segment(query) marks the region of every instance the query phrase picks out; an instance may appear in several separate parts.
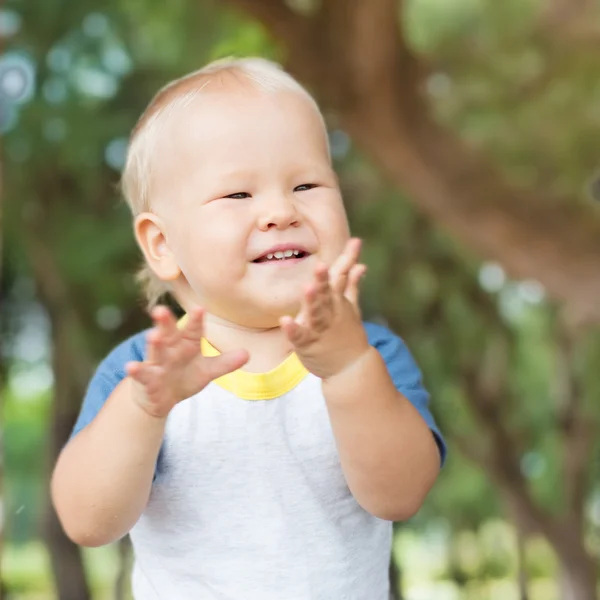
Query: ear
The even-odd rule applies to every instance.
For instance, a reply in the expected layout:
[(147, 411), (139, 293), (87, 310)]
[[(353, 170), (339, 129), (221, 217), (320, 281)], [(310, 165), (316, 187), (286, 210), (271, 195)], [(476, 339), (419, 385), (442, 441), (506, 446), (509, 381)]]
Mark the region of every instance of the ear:
[(179, 266), (167, 243), (167, 241), (164, 231), (164, 226), (160, 218), (153, 213), (145, 212), (136, 217), (134, 223), (134, 228), (135, 236), (148, 264), (157, 277), (163, 281), (171, 281), (177, 279), (181, 273)]

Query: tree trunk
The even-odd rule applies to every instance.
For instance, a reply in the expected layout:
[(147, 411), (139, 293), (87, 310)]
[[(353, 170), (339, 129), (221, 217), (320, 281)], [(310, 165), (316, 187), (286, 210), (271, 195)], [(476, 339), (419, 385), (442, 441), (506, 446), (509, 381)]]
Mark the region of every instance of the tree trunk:
[[(52, 253), (52, 245), (46, 238), (46, 229), (43, 225), (45, 216), (41, 204), (32, 208), (25, 223), (24, 232), (29, 260), (39, 297), (49, 314), (52, 334), (52, 363), (54, 379), (54, 388), (48, 458), (48, 472), (52, 471), (60, 452), (67, 441), (77, 418), (91, 368), (91, 364), (83, 338), (83, 329), (59, 267)], [(90, 596), (80, 549), (65, 536), (49, 498), (46, 514), (44, 532), (50, 556), (58, 597), (62, 600), (89, 600)]]
[(392, 557), (390, 564), (389, 570), (390, 590), (390, 600), (404, 600), (402, 585), (401, 570), (394, 558)]
[[(3, 450), (4, 442), (1, 427), (0, 430), (0, 600), (3, 600), (5, 596), (5, 590), (3, 580), (3, 561), (5, 538), (4, 526), (6, 510), (4, 496), (4, 469), (3, 458), (4, 454)], [(3, 423), (3, 394), (4, 384), (0, 378), (0, 423)]]
[[(76, 348), (73, 347), (73, 333), (66, 322), (55, 314), (52, 320), (53, 355), (53, 369), (55, 380), (55, 392), (51, 425), (49, 457), (49, 472), (53, 468), (61, 450), (68, 439), (77, 417), (84, 390), (75, 379), (78, 371), (76, 365), (79, 360)], [(59, 600), (89, 600), (90, 594), (85, 575), (84, 567), (80, 548), (65, 536), (51, 503), (48, 504), (45, 535), (50, 555)], [(64, 313), (69, 313), (69, 308), (64, 307)]]
[(80, 548), (68, 539), (64, 534), (61, 526), (53, 510), (48, 510), (45, 531), (45, 537), (49, 552), (57, 597), (61, 600), (89, 600), (91, 597), (86, 578)]
[(583, 540), (583, 532), (576, 527), (569, 527), (562, 530), (552, 544), (560, 562), (560, 572), (561, 600), (598, 600), (598, 569), (597, 565), (585, 548)]
[(561, 600), (597, 600), (598, 596), (596, 576), (592, 565), (575, 563), (569, 559), (568, 564), (564, 561), (561, 565), (562, 570), (561, 577)]
[[(6, 511), (4, 485), (4, 440), (2, 428), (0, 425), (0, 600), (5, 598), (6, 592), (3, 581), (3, 560), (5, 544), (5, 515)], [(5, 385), (2, 373), (3, 369), (0, 366), (0, 424), (4, 423), (3, 414), (4, 401), (3, 392)]]
[[(3, 395), (5, 387), (5, 383), (3, 374), (4, 368), (0, 364), (0, 600), (4, 599), (6, 593), (3, 581), (3, 560), (5, 545), (5, 516), (6, 512), (4, 482), (5, 473), (4, 464), (4, 441), (3, 430), (1, 424), (4, 423), (4, 399)], [(0, 354), (2, 349), (0, 346)]]
[(524, 532), (517, 526), (516, 531), (517, 568), (517, 572), (519, 595), (519, 600), (529, 600), (528, 579), (526, 565), (526, 538)]
[(119, 558), (119, 567), (117, 577), (115, 583), (115, 592), (114, 596), (115, 600), (127, 600), (131, 569), (132, 548), (129, 536), (126, 536), (118, 542)]

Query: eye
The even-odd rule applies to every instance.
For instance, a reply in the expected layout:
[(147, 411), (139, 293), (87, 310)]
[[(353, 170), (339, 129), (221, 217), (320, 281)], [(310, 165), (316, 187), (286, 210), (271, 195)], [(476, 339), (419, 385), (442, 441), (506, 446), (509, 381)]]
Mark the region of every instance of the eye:
[(296, 192), (307, 191), (317, 187), (317, 184), (309, 183), (305, 184), (303, 184), (298, 186), (294, 188), (294, 192)]
[(245, 192), (237, 192), (239, 193), (235, 193), (224, 196), (225, 198), (238, 199), (244, 199), (249, 198), (251, 197), (249, 193)]

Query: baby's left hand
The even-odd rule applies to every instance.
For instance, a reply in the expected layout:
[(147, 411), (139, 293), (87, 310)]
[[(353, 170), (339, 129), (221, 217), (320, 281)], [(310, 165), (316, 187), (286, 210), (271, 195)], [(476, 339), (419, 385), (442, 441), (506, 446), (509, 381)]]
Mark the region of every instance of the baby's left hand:
[(365, 266), (357, 263), (360, 252), (361, 242), (357, 239), (351, 239), (329, 272), (326, 265), (320, 264), (315, 268), (315, 279), (306, 290), (300, 312), (296, 318), (283, 317), (280, 322), (282, 328), (292, 343), (298, 356), (304, 365), (310, 372), (324, 380), (338, 374), (360, 358), (369, 348), (367, 336), (362, 323), (358, 301), (358, 282), (366, 270)]

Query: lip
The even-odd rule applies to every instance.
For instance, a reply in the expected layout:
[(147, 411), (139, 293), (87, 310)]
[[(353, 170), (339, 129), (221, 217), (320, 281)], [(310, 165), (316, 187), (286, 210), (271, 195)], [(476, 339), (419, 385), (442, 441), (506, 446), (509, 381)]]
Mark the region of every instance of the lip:
[(290, 250), (298, 250), (306, 255), (300, 259), (289, 259), (295, 262), (298, 260), (302, 260), (306, 258), (312, 254), (304, 245), (300, 244), (288, 243), (276, 245), (262, 252), (255, 257), (251, 262), (255, 262), (262, 258), (266, 257), (269, 254), (273, 254), (276, 252), (284, 252)]

